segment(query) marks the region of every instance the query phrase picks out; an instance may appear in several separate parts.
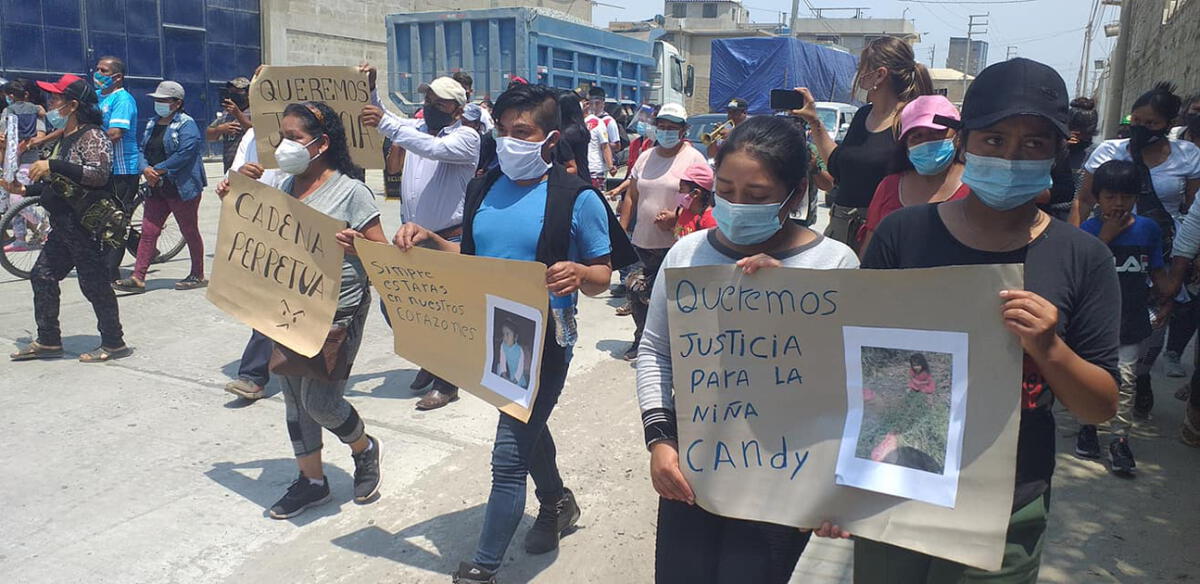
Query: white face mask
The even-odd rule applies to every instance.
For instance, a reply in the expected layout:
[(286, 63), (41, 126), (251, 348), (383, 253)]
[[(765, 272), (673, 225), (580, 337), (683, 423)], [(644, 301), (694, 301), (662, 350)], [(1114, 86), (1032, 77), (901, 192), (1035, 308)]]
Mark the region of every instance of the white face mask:
[(291, 175), (298, 175), (304, 173), (312, 160), (320, 156), (320, 153), (310, 158), (306, 148), (319, 138), (315, 138), (306, 144), (301, 144), (293, 140), (285, 139), (278, 145), (275, 151), (276, 160), (281, 170)]
[(543, 177), (552, 165), (542, 157), (542, 146), (558, 132), (554, 131), (549, 134), (545, 140), (538, 142), (527, 141), (509, 137), (497, 137), (497, 156), (500, 168), (507, 177), (515, 182)]

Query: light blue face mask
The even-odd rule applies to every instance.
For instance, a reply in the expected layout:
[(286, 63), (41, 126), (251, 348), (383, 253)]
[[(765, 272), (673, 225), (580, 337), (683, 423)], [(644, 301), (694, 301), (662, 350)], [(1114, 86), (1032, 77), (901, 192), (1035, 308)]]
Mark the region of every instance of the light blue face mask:
[(760, 244), (776, 234), (784, 226), (780, 217), (781, 211), (795, 193), (794, 189), (782, 202), (765, 204), (742, 204), (732, 203), (720, 196), (716, 196), (713, 216), (721, 233), (736, 245), (749, 246)]
[(59, 109), (48, 110), (46, 114), (46, 120), (54, 129), (63, 129), (68, 119), (60, 113)]
[(657, 135), (657, 140), (659, 145), (666, 149), (670, 149), (676, 147), (682, 140), (682, 138), (676, 130), (671, 132), (664, 132), (664, 134)]
[(909, 148), (908, 156), (918, 174), (925, 176), (929, 176), (938, 174), (945, 170), (953, 161), (956, 150), (953, 139), (945, 139), (927, 142)]
[(7, 104), (8, 105), (12, 105), (14, 102), (13, 98), (9, 96), (5, 96), (5, 100)]
[(1051, 175), (1054, 159), (1036, 160), (1011, 160), (994, 157), (978, 156), (967, 152), (965, 167), (962, 180), (985, 205), (999, 211), (1007, 211), (1018, 207), (1031, 201), (1054, 184)]

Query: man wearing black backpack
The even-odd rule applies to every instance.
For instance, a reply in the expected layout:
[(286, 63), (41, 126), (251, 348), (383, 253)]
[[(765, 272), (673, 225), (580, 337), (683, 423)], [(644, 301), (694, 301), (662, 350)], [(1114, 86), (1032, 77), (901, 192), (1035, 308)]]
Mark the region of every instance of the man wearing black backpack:
[(547, 331), (538, 393), (527, 424), (501, 412), (492, 455), (492, 486), (478, 547), (471, 562), (463, 562), (453, 576), (455, 582), (465, 584), (492, 584), (525, 510), (526, 475), (533, 476), (541, 509), (524, 542), (528, 553), (547, 553), (557, 548), (560, 536), (574, 525), (581, 514), (571, 491), (565, 487), (556, 464), (556, 447), (546, 424), (563, 388), (572, 354), (573, 342), (558, 340), (570, 336), (555, 333), (574, 329), (574, 300), (577, 290), (595, 296), (608, 290), (614, 263), (620, 265), (633, 259), (632, 249), (607, 206), (586, 181), (552, 161), (560, 135), (561, 117), (555, 90), (542, 86), (522, 85), (508, 90), (495, 104), (498, 168), (472, 181), (467, 190), (461, 247), (414, 223), (403, 224), (393, 242), (404, 250), (420, 244), (447, 252), (540, 262), (548, 266), (545, 279), (549, 303), (558, 306), (566, 300), (570, 310), (555, 310)]

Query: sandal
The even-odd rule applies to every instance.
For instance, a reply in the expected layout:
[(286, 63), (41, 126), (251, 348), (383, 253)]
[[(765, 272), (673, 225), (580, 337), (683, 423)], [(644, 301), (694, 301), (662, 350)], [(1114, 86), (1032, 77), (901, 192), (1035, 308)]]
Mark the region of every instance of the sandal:
[(146, 291), (144, 282), (140, 282), (133, 278), (116, 280), (112, 285), (113, 289), (120, 292), (134, 294), (138, 294), (145, 293)]
[(34, 341), (24, 348), (10, 355), (11, 361), (26, 361), (44, 359), (55, 359), (60, 358), (65, 354), (62, 346), (54, 347), (43, 345)]
[(79, 355), (79, 362), (91, 363), (105, 362), (126, 357), (132, 354), (132, 349), (126, 345), (116, 349), (109, 349), (102, 346), (92, 351)]

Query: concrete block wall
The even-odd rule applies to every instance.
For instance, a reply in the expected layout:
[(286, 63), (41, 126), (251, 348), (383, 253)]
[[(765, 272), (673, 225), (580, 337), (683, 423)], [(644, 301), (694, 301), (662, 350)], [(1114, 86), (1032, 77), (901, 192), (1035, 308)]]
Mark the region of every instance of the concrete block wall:
[(1184, 97), (1200, 91), (1200, 0), (1189, 0), (1182, 4), (1167, 23), (1162, 22), (1166, 0), (1137, 0), (1132, 3), (1134, 11), (1131, 41), (1126, 70), (1121, 112), (1128, 112), (1134, 100), (1157, 82), (1165, 80), (1175, 82), (1179, 87), (1179, 91)]

